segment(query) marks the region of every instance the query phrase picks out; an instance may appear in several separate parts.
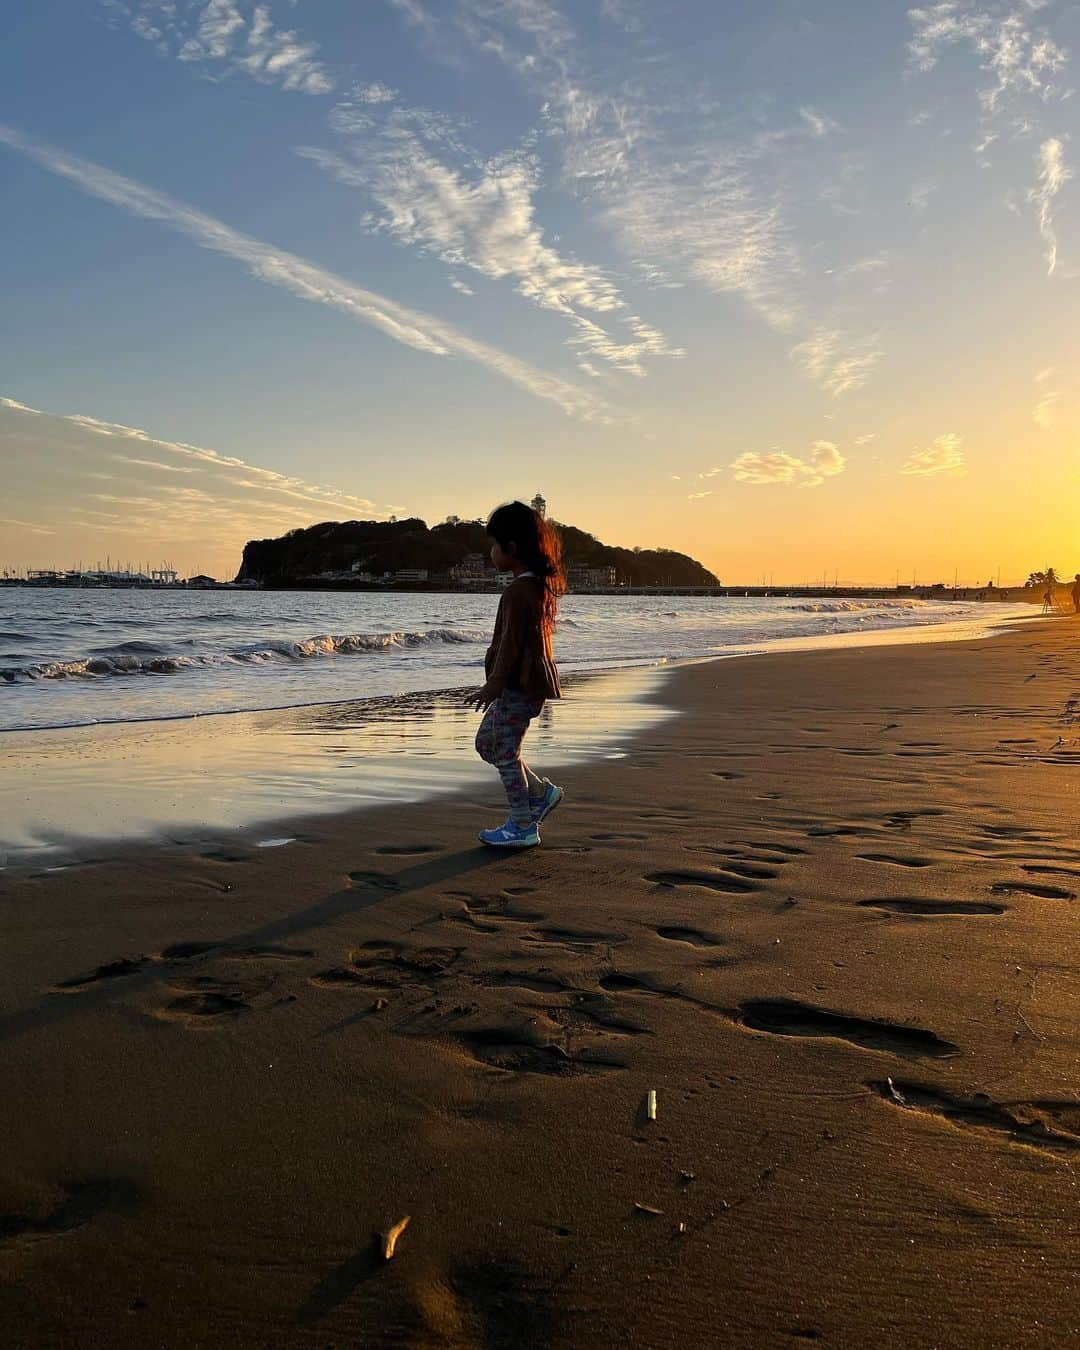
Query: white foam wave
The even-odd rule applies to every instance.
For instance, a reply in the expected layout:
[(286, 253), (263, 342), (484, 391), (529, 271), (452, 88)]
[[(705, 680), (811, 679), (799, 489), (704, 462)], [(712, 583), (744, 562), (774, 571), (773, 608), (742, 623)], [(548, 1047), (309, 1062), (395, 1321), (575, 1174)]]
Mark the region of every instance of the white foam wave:
[(150, 644), (131, 643), (76, 660), (52, 662), (0, 670), (0, 681), (13, 684), (51, 680), (99, 679), (118, 676), (149, 675), (168, 675), (201, 668), (303, 661), (315, 658), (390, 652), (416, 648), (431, 644), (469, 644), (487, 641), (487, 632), (447, 627), (415, 632), (399, 631), (373, 634), (319, 635), (300, 641), (283, 641), (252, 645), (231, 651), (196, 654), (167, 654)]
[(788, 607), (799, 612), (828, 614), (833, 613), (849, 613), (868, 610), (881, 611), (908, 611), (926, 608), (927, 602), (913, 598), (865, 600), (845, 599), (813, 601), (798, 604)]

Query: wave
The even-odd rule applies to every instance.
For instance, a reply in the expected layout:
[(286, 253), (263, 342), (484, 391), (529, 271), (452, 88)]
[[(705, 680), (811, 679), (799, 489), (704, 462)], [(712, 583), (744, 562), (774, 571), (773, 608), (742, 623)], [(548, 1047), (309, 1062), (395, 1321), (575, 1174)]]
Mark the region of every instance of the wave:
[(51, 680), (98, 679), (118, 676), (167, 675), (200, 668), (230, 666), (258, 666), (272, 663), (295, 662), (324, 657), (386, 652), (418, 648), (430, 644), (469, 644), (488, 641), (487, 631), (441, 628), (416, 632), (393, 632), (372, 634), (322, 635), (299, 641), (284, 640), (247, 646), (232, 651), (195, 654), (174, 654), (151, 642), (133, 641), (97, 651), (81, 659), (43, 663), (22, 667), (0, 668), (0, 681), (13, 684)]
[(918, 599), (899, 598), (895, 599), (861, 600), (825, 600), (801, 603), (788, 607), (795, 611), (811, 613), (845, 613), (869, 610), (909, 611), (928, 607), (928, 602)]

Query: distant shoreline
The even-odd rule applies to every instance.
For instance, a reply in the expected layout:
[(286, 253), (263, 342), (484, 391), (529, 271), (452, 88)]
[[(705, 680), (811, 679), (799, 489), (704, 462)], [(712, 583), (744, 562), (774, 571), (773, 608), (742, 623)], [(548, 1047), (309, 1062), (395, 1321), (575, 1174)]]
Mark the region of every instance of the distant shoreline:
[[(824, 587), (728, 585), (713, 587), (627, 586), (575, 588), (567, 593), (577, 596), (677, 596), (773, 599), (887, 599), (1040, 604), (1042, 600), (1042, 587), (992, 587), (902, 586), (898, 587), (852, 586)], [(93, 584), (60, 580), (40, 581), (0, 579), (0, 587), (18, 589), (187, 591), (274, 592), (356, 592), (382, 594), (500, 594), (504, 586), (493, 584), (454, 587), (417, 582), (380, 584), (316, 578), (284, 585), (270, 585), (229, 582), (197, 585), (181, 584), (166, 585), (144, 582)]]

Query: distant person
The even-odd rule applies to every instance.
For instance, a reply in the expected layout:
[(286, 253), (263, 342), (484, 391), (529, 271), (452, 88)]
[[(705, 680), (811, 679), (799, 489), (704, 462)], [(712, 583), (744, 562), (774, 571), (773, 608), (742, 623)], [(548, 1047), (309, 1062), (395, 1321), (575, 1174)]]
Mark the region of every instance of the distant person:
[(492, 563), (498, 571), (514, 573), (499, 602), (492, 641), (485, 658), (486, 684), (466, 700), (485, 712), (476, 736), (476, 752), (499, 771), (511, 810), (504, 825), (479, 832), (480, 841), (496, 848), (529, 848), (540, 844), (539, 825), (563, 798), (563, 789), (534, 774), (522, 760), (522, 744), (531, 721), (539, 715), (547, 699), (561, 698), (561, 686), (553, 655), (552, 640), (559, 598), (566, 588), (561, 567), (561, 544), (554, 528), (534, 509), (516, 500), (495, 510), (487, 523)]
[(1048, 586), (1043, 596), (1043, 612), (1046, 613), (1053, 611), (1053, 594), (1052, 587)]
[(1080, 573), (1076, 573), (1074, 580), (1074, 584), (1071, 590), (1071, 596), (1073, 603), (1075, 613), (1080, 614)]

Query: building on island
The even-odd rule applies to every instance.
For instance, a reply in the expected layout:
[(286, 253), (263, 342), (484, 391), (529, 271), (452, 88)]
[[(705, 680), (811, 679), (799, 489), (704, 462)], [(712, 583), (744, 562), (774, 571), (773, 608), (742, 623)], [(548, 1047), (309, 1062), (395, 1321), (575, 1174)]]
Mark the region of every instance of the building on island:
[(429, 578), (429, 570), (424, 568), (408, 568), (400, 569), (393, 574), (393, 581), (397, 583), (426, 583)]
[(466, 582), (483, 580), (487, 569), (487, 560), (483, 554), (475, 552), (466, 555), (464, 559), (450, 567), (449, 572), (450, 579), (454, 581)]
[(610, 588), (617, 586), (617, 574), (614, 566), (589, 567), (575, 565), (567, 570), (566, 577), (568, 588), (572, 590)]

